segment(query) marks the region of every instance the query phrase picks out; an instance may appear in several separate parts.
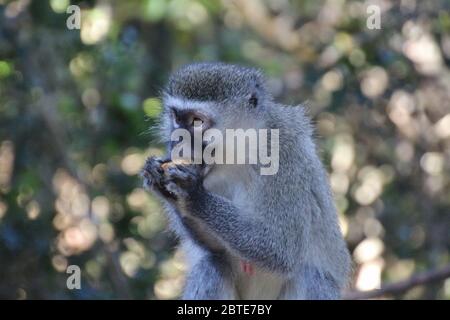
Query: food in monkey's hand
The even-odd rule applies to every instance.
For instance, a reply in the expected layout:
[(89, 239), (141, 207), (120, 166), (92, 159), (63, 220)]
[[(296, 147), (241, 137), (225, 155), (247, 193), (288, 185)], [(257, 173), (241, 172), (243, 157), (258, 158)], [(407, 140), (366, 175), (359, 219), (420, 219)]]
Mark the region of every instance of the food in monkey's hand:
[(176, 165), (181, 165), (183, 166), (192, 164), (192, 162), (186, 159), (176, 159), (174, 160), (170, 160), (161, 164), (161, 170), (162, 168), (165, 173), (171, 167), (178, 166)]

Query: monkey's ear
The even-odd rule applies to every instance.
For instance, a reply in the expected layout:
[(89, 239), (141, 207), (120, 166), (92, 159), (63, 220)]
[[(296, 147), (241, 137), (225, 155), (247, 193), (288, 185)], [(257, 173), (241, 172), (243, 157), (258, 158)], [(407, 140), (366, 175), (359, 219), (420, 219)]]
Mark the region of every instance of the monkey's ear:
[(261, 86), (256, 82), (249, 96), (248, 97), (248, 102), (252, 108), (256, 108), (258, 106), (259, 100), (259, 95), (261, 90)]
[(263, 89), (260, 82), (256, 79), (254, 79), (250, 93), (247, 97), (247, 100), (251, 108), (256, 108), (260, 102), (263, 91)]
[(258, 97), (256, 92), (251, 93), (248, 99), (248, 103), (249, 101), (250, 106), (254, 108), (257, 107), (258, 103)]

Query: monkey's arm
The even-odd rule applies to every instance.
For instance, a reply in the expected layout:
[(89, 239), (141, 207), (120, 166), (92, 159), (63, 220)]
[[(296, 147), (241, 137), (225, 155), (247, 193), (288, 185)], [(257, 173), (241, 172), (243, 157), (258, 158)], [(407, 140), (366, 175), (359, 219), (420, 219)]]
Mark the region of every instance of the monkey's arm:
[(195, 217), (201, 220), (234, 251), (243, 258), (272, 271), (284, 273), (292, 272), (298, 262), (298, 255), (297, 251), (301, 250), (302, 244), (299, 240), (301, 239), (301, 229), (294, 230), (293, 226), (280, 226), (276, 222), (272, 223), (258, 219), (251, 219), (246, 216), (229, 200), (200, 188), (196, 191), (190, 193), (184, 204), (185, 210)]

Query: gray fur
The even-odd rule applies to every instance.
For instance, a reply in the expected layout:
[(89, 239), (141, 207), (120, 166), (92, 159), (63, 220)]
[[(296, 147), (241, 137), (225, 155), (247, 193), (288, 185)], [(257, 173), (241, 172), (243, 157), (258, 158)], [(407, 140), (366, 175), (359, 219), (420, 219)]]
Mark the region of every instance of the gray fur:
[(239, 66), (220, 63), (197, 63), (184, 66), (174, 73), (169, 80), (165, 91), (168, 96), (178, 96), (189, 100), (206, 101), (224, 101), (241, 96), (243, 97), (247, 95), (252, 94), (255, 89), (265, 91), (264, 79), (261, 73), (253, 69)]
[[(350, 271), (350, 257), (339, 228), (336, 212), (326, 173), (317, 154), (312, 135), (312, 126), (302, 106), (293, 107), (276, 104), (267, 92), (260, 72), (253, 69), (219, 63), (201, 63), (183, 67), (171, 77), (165, 95), (165, 111), (162, 117), (162, 138), (167, 141), (172, 130), (169, 108), (176, 107), (199, 110), (213, 119), (215, 128), (275, 128), (280, 130), (280, 165), (277, 175), (261, 176), (256, 165), (214, 165), (206, 175), (203, 167), (197, 166), (187, 170), (177, 167), (171, 171), (166, 181), (162, 181), (155, 166), (159, 163), (154, 159), (148, 160), (144, 172), (146, 186), (160, 196), (165, 205), (174, 231), (180, 236), (181, 244), (188, 257), (190, 267), (184, 297), (190, 299), (269, 298), (292, 299), (335, 299), (340, 297), (340, 292), (347, 284)], [(239, 261), (250, 261), (256, 268), (256, 275), (249, 277), (241, 272)]]

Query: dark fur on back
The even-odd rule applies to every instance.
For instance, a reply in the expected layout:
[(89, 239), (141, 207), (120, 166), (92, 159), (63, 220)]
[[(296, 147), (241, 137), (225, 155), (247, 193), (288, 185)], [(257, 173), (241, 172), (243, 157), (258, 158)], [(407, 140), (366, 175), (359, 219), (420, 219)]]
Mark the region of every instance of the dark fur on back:
[(173, 73), (168, 82), (166, 93), (171, 96), (200, 101), (224, 101), (232, 97), (247, 97), (260, 91), (265, 91), (265, 81), (263, 76), (259, 70), (246, 67), (221, 63), (195, 63), (184, 66), (174, 73)]

